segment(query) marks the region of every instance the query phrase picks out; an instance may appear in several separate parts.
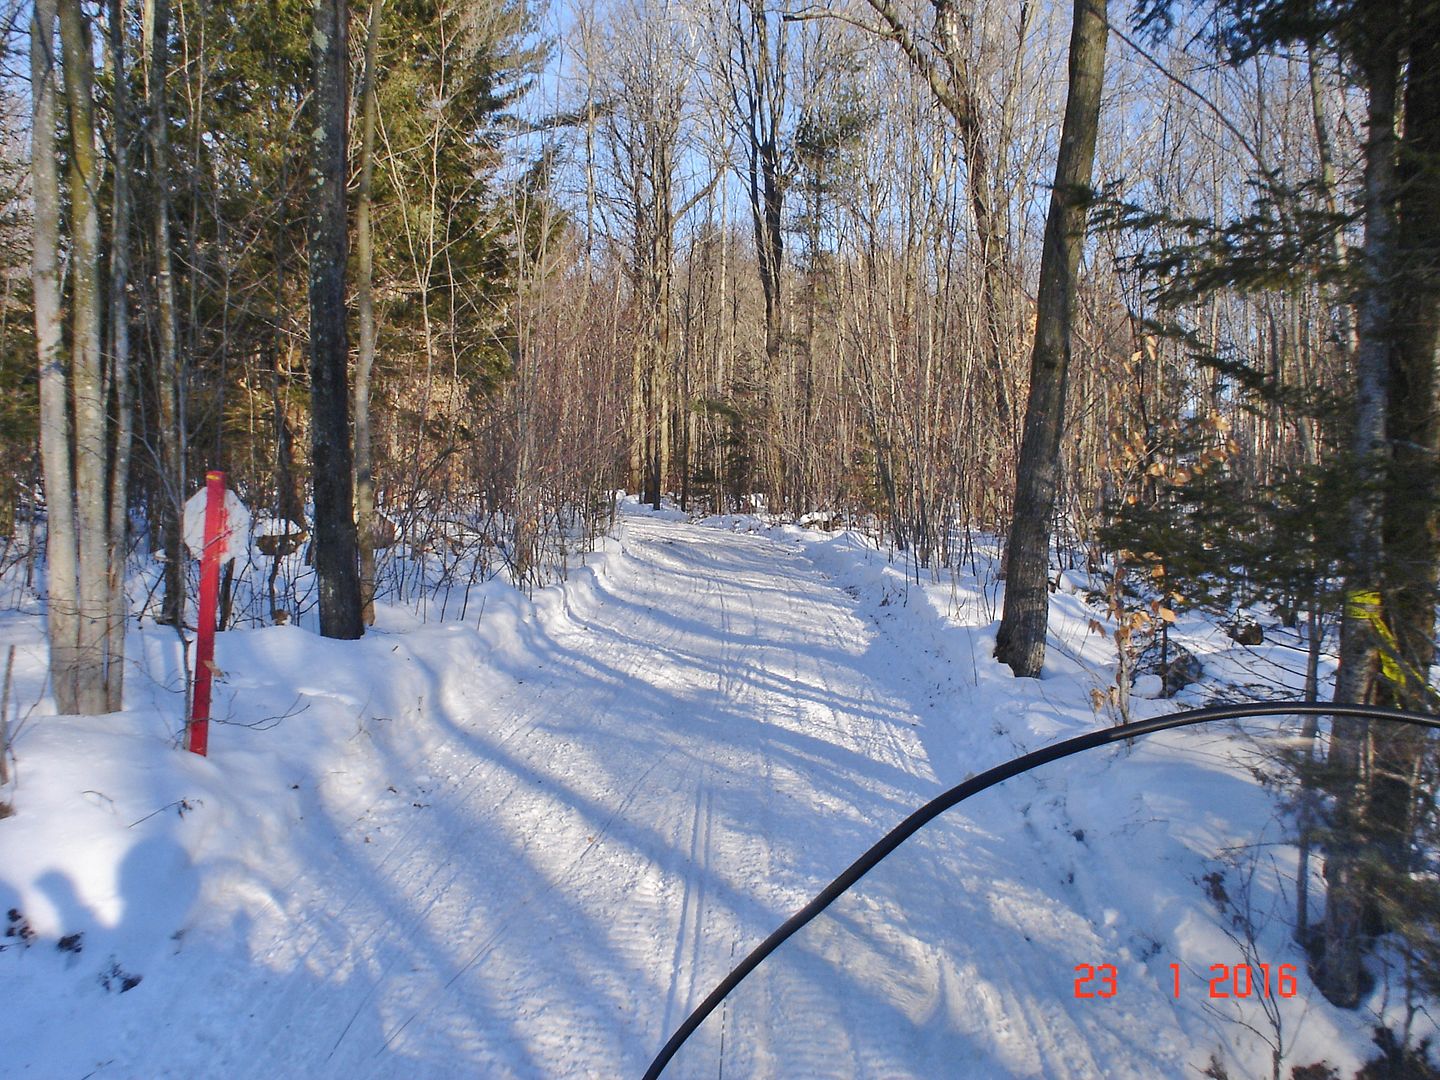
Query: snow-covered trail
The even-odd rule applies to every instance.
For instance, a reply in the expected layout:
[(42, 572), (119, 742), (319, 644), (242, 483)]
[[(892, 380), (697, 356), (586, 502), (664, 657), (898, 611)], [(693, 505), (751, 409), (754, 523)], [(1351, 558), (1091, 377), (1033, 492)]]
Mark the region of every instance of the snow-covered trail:
[[(756, 536), (632, 517), (624, 530), (626, 554), (591, 588), (567, 588), (564, 614), (530, 627), (529, 664), (470, 684), (437, 672), (441, 698), (417, 707), (437, 712), (452, 737), (436, 741), (415, 791), (382, 792), (358, 821), (336, 823), (332, 856), (277, 879), (247, 936), (264, 985), (255, 985), (253, 961), (221, 973), (220, 986), (193, 989), (194, 1006), (213, 1016), (220, 997), (235, 999), (236, 1026), (213, 1050), (214, 1075), (277, 1075), (301, 1062), (325, 1075), (454, 1075), (460, 1067), (474, 1075), (637, 1075), (660, 1042), (742, 953), (937, 784), (916, 731), (899, 650), (880, 661), (872, 655), (874, 628), (854, 612), (855, 602), (793, 548)], [(354, 803), (357, 777), (340, 769), (312, 812)], [(280, 1036), (257, 1048), (252, 1032), (273, 1030)]]
[[(134, 948), (118, 956), (147, 980), (123, 998), (90, 989), (54, 1020), (76, 1045), (45, 1048), (34, 1060), (88, 1062), (95, 1077), (637, 1077), (666, 1037), (736, 961), (890, 827), (932, 795), (1055, 730), (1054, 683), (1000, 680), (955, 647), (960, 639), (988, 652), (986, 633), (938, 644), (860, 578), (829, 574), (813, 543), (629, 514), (615, 551), (524, 610), (490, 617), (489, 639), (460, 624), (381, 628), (358, 643), (327, 643), (289, 627), (228, 636), (220, 658), (236, 700), (283, 702), (295, 692), (313, 708), (269, 733), (226, 733), (212, 762), (183, 758), (184, 776), (227, 792), (126, 851), (115, 890), (122, 900), (146, 894), (140, 879), (205, 850), (197, 896), (175, 896), (147, 915), (124, 909), (108, 940)], [(1063, 1080), (1190, 1075), (1215, 1024), (1181, 1017), (1162, 989), (1178, 917), (1165, 916), (1171, 883), (1191, 909), (1195, 890), (1171, 869), (1138, 877), (1129, 848), (1154, 853), (1160, 810), (1110, 779), (1101, 758), (1046, 777), (1023, 777), (935, 823), (767, 963), (700, 1030), (666, 1073), (676, 1077), (1031, 1077)], [(1080, 962), (1119, 964), (1128, 993), (1100, 1003), (1073, 1000), (1074, 965)], [(286, 759), (274, 742), (312, 722), (330, 735)], [(1166, 890), (1143, 899), (1112, 894), (1120, 879)], [(253, 793), (276, 791), (275, 768), (296, 769), (263, 811)], [(172, 944), (144, 953), (142, 943), (180, 923)], [(86, 1010), (111, 1017), (87, 1045)], [(151, 805), (176, 797), (157, 785)]]
[[(306, 939), (305, 963), (342, 968), (319, 982), (289, 980), (265, 1002), (257, 1025), (284, 1033), (260, 1054), (241, 1030), (216, 1074), (273, 1074), (302, 1054), (325, 1075), (453, 1075), (459, 1064), (484, 1076), (635, 1076), (666, 1036), (739, 957), (900, 817), (939, 788), (916, 719), (932, 712), (932, 737), (953, 743), (963, 697), (942, 702), (923, 659), (858, 613), (856, 601), (806, 559), (803, 548), (756, 536), (633, 516), (624, 527), (624, 554), (592, 588), (566, 589), (567, 608), (532, 628), (527, 661), (497, 688), (441, 678), (447, 694), (434, 704), (454, 737), (434, 747), (417, 800), (387, 799), (341, 836), (335, 867), (316, 866), (277, 892), (287, 916), (274, 922), (272, 943), (251, 942), (259, 956), (286, 957)], [(933, 1075), (936, 1066), (1004, 1076), (1000, 1055), (1033, 1075), (1105, 1075), (1100, 1067), (1072, 1072), (1042, 1052), (1081, 1038), (1066, 1015), (1003, 1015), (1025, 995), (993, 989), (996, 940), (961, 972), (944, 947), (954, 928), (930, 926), (917, 938), (891, 902), (891, 955), (866, 957), (865, 965), (772, 962), (671, 1066), (678, 1075), (815, 1075)], [(980, 1042), (971, 1046), (951, 1018), (969, 1011)], [(868, 931), (852, 928), (847, 949), (865, 945)], [(1028, 983), (1027, 972), (1011, 968), (1004, 982)], [(923, 900), (945, 907), (944, 889)], [(1064, 962), (1050, 986), (1066, 985)], [(356, 867), (355, 850), (376, 854)]]

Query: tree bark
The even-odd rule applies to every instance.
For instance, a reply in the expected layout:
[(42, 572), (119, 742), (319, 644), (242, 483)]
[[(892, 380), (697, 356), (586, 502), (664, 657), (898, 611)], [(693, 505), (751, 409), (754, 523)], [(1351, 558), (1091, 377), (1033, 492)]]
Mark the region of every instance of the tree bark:
[[(1396, 255), (1396, 176), (1397, 100), (1400, 72), (1400, 42), (1391, 27), (1401, 25), (1397, 6), (1390, 2), (1369, 12), (1366, 29), (1385, 28), (1360, 59), (1369, 92), (1368, 129), (1364, 183), (1365, 233), (1356, 331), (1353, 451), (1357, 492), (1350, 505), (1350, 549), (1335, 701), (1370, 702), (1374, 697), (1379, 667), (1379, 644), (1367, 614), (1383, 588), (1380, 577), (1389, 367), (1394, 312), (1391, 287)], [(1361, 995), (1361, 927), (1364, 891), (1360, 858), (1364, 800), (1362, 766), (1368, 726), (1358, 720), (1335, 717), (1327, 763), (1335, 798), (1325, 870), (1327, 885), (1322, 957), (1314, 974), (1318, 988), (1335, 1005), (1354, 1008)]]
[(783, 301), (784, 205), (786, 186), (781, 131), (786, 115), (788, 16), (775, 17), (760, 0), (727, 0), (725, 21), (716, 25), (716, 51), (720, 59), (720, 72), (733, 109), (733, 128), (743, 143), (744, 181), (756, 253), (756, 268), (763, 304), (765, 362), (760, 378), (763, 424), (773, 435), (763, 448), (766, 463), (763, 469), (773, 509), (784, 505), (791, 486), (787, 474), (792, 467), (788, 456), (778, 452), (786, 373), (782, 366), (784, 305)]
[[(1394, 636), (1383, 645), (1396, 654), (1382, 670), (1375, 697), (1380, 703), (1433, 712), (1438, 698), (1427, 682), (1436, 655), (1434, 632), (1440, 553), (1440, 413), (1437, 409), (1437, 368), (1440, 364), (1440, 14), (1433, 3), (1412, 6), (1405, 31), (1409, 55), (1403, 95), (1403, 138), (1397, 152), (1397, 273), (1394, 332), (1389, 356), (1386, 430), (1389, 452), (1382, 534), (1383, 624)], [(1423, 817), (1425, 733), (1409, 726), (1376, 725), (1372, 730), (1366, 834), (1387, 872), (1406, 876), (1417, 871), (1415, 832)]]
[(1397, 160), (1400, 287), (1397, 291), (1395, 336), (1389, 356), (1387, 428), (1391, 457), (1382, 543), (1389, 581), (1383, 601), (1387, 623), (1394, 631), (1404, 673), (1400, 684), (1388, 683), (1383, 697), (1402, 707), (1433, 711), (1436, 698), (1424, 685), (1435, 656), (1434, 628), (1437, 576), (1440, 571), (1440, 411), (1437, 407), (1437, 370), (1440, 366), (1440, 13), (1434, 4), (1420, 4), (1412, 14), (1407, 32), (1410, 54), (1404, 96), (1404, 138)]
[(734, 19), (734, 29), (739, 45), (738, 70), (732, 75), (742, 83), (735, 97), (743, 100), (748, 166), (748, 189), (757, 254), (757, 263), (764, 304), (767, 381), (778, 377), (781, 346), (784, 181), (780, 149), (780, 126), (785, 109), (785, 25), (781, 23), (772, 49), (772, 31), (764, 6), (756, 0), (744, 0)]
[(309, 227), (309, 274), (312, 464), (315, 528), (315, 567), (318, 580), (321, 635), (334, 638), (357, 639), (364, 633), (354, 510), (347, 369), (348, 355), (345, 280), (348, 245), (346, 211), (347, 84), (347, 0), (315, 0), (312, 48), (314, 90), (309, 107), (311, 119), (311, 205)]
[(376, 519), (370, 417), (371, 378), (376, 346), (373, 289), (372, 192), (377, 115), (376, 66), (382, 0), (371, 0), (366, 32), (363, 83), (361, 92), (362, 124), (360, 175), (356, 199), (357, 297), (359, 344), (354, 393), (355, 399), (354, 435), (355, 439), (356, 510), (358, 529), (362, 618), (370, 626), (374, 621)]
[(1019, 677), (1038, 677), (1043, 666), (1048, 615), (1048, 551), (1058, 479), (1060, 439), (1064, 423), (1076, 276), (1083, 247), (1103, 80), (1106, 37), (1106, 0), (1075, 0), (1070, 49), (1068, 95), (1044, 240), (1037, 307), (1037, 329), (1032, 355), (1029, 395), (1017, 476), (1014, 518), (1008, 545), (1008, 568), (1003, 615), (997, 637), (996, 656)]
[(111, 642), (106, 684), (107, 711), (123, 709), (124, 660), (128, 602), (124, 586), (129, 533), (128, 504), (128, 482), (133, 424), (133, 395), (130, 370), (129, 310), (130, 236), (131, 209), (130, 180), (133, 131), (128, 76), (125, 66), (124, 0), (109, 0), (110, 59), (113, 81), (115, 164), (114, 168), (111, 239), (108, 391), (104, 397), (114, 412), (114, 430), (109, 482), (108, 573)]
[(32, 271), (39, 383), (41, 452), (46, 500), (48, 593), (47, 606), (52, 689), (59, 714), (79, 713), (79, 633), (77, 583), (77, 543), (72, 495), (74, 487), (71, 469), (68, 391), (60, 298), (59, 251), (60, 186), (57, 165), (58, 76), (55, 51), (57, 0), (35, 0), (30, 28), (32, 132), (31, 167), (34, 205)]
[(154, 372), (160, 444), (160, 476), (158, 505), (154, 508), (165, 558), (164, 585), (159, 622), (177, 626), (183, 623), (186, 595), (185, 552), (182, 535), (181, 513), (187, 494), (185, 431), (178, 326), (178, 308), (172, 258), (169, 141), (169, 110), (167, 97), (169, 0), (151, 0), (150, 16), (146, 23), (148, 65), (148, 137), (151, 229), (155, 264), (156, 363)]
[[(100, 264), (99, 194), (102, 169), (96, 141), (93, 95), (93, 56), (89, 24), (78, 0), (61, 0), (59, 8), (65, 90), (68, 104), (71, 213), (71, 391), (74, 413), (74, 488), (78, 551), (78, 707), (83, 714), (107, 712), (106, 677), (109, 663), (110, 619), (107, 477), (108, 447), (102, 345), (102, 298), (104, 294)], [(52, 501), (60, 493), (49, 492)]]

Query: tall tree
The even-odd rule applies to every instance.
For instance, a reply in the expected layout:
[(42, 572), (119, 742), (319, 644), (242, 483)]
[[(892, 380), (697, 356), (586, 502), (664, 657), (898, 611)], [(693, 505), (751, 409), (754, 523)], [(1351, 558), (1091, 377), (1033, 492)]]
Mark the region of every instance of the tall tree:
[(770, 379), (774, 379), (780, 362), (784, 239), (784, 203), (788, 179), (782, 154), (782, 126), (786, 118), (788, 25), (783, 18), (774, 18), (760, 0), (728, 0), (724, 72), (745, 157), (745, 179), (757, 254), (757, 266), (764, 301), (765, 349)]
[(93, 49), (89, 21), (78, 0), (61, 0), (59, 9), (69, 133), (68, 148), (71, 213), (71, 335), (70, 378), (74, 412), (74, 491), (77, 515), (79, 647), (81, 667), (78, 704), (83, 713), (107, 712), (106, 680), (110, 637), (107, 472), (108, 455), (102, 333), (104, 287), (101, 269), (100, 193), (103, 168), (96, 133), (93, 82)]
[(670, 466), (675, 400), (672, 336), (676, 225), (699, 196), (678, 204), (685, 100), (694, 75), (694, 41), (677, 11), (665, 4), (643, 0), (634, 6), (617, 9), (608, 55), (591, 61), (609, 77), (611, 106), (604, 126), (613, 173), (626, 220), (629, 274), (636, 325), (631, 363), (629, 483), (640, 488), (645, 499), (658, 509)]
[(1403, 141), (1397, 149), (1397, 263), (1401, 274), (1395, 303), (1393, 345), (1389, 357), (1386, 435), (1392, 457), (1386, 487), (1385, 528), (1382, 535), (1388, 579), (1385, 597), (1387, 622), (1393, 627), (1405, 678), (1387, 682), (1381, 699), (1408, 707), (1433, 710), (1439, 700), (1426, 683), (1436, 652), (1433, 628), (1440, 563), (1440, 403), (1436, 403), (1440, 364), (1440, 2), (1417, 2), (1405, 21), (1409, 55), (1403, 95)]
[(1105, 0), (1075, 0), (1070, 46), (1067, 102), (1044, 238), (1027, 409), (1016, 483), (1015, 512), (1008, 543), (1008, 570), (1003, 613), (994, 653), (1019, 677), (1038, 677), (1043, 664), (1049, 603), (1048, 550), (1060, 468), (1060, 440), (1064, 425), (1077, 271), (1084, 242), (1103, 79), (1107, 30)]
[(428, 452), (448, 457), (463, 446), (475, 419), (474, 408), (508, 376), (515, 362), (515, 232), (497, 174), (503, 162), (508, 114), (541, 59), (541, 50), (526, 46), (530, 19), (523, 4), (480, 0), (411, 0), (387, 4), (379, 33), (375, 83), (378, 144), (371, 204), (377, 293), (385, 298), (383, 320), (377, 314), (377, 392), (384, 393), (387, 381), (400, 375), (407, 385), (404, 395), (390, 402), (407, 419), (402, 444), (394, 449), (388, 484), (376, 479), (392, 504), (418, 498)]
[(355, 443), (356, 511), (358, 530), (362, 616), (367, 625), (374, 622), (376, 517), (370, 408), (371, 388), (376, 345), (376, 327), (374, 309), (374, 243), (372, 218), (377, 112), (376, 71), (382, 0), (371, 0), (366, 30), (361, 94), (362, 126), (359, 182), (356, 195), (357, 297), (359, 344), (355, 384)]
[[(1365, 176), (1366, 242), (1358, 302), (1354, 454), (1361, 472), (1351, 525), (1352, 569), (1349, 578), (1336, 701), (1371, 701), (1432, 710), (1440, 699), (1428, 681), (1435, 655), (1434, 622), (1440, 558), (1440, 424), (1436, 395), (1440, 353), (1440, 112), (1434, 97), (1440, 92), (1440, 11), (1432, 0), (1390, 0), (1369, 4), (1352, 29), (1356, 59), (1370, 97)], [(1320, 986), (1332, 1002), (1354, 1006), (1361, 1000), (1362, 911), (1385, 906), (1391, 873), (1406, 877), (1414, 868), (1414, 837), (1425, 804), (1434, 804), (1421, 779), (1425, 741), (1417, 732), (1371, 730), (1336, 718), (1330, 770), (1340, 778), (1333, 831), (1340, 837), (1325, 865), (1328, 887)], [(1388, 918), (1407, 917), (1390, 906)]]
[(176, 281), (173, 264), (169, 96), (168, 92), (170, 20), (170, 0), (150, 0), (144, 25), (148, 94), (147, 148), (150, 183), (149, 213), (153, 255), (156, 334), (152, 370), (155, 399), (158, 406), (158, 501), (154, 509), (165, 557), (164, 584), (160, 621), (177, 626), (183, 621), (186, 592), (185, 554), (182, 537), (181, 508), (187, 495), (185, 420)]
[(125, 625), (129, 613), (125, 582), (129, 532), (129, 472), (133, 426), (129, 294), (130, 285), (131, 155), (133, 132), (128, 73), (126, 66), (125, 0), (109, 0), (109, 57), (113, 79), (113, 115), (114, 173), (112, 189), (108, 338), (109, 343), (104, 396), (114, 423), (109, 474), (108, 539), (109, 548), (108, 571), (111, 637), (107, 687), (108, 707), (114, 711), (123, 708)]
[[(128, 417), (111, 430), (110, 398), (128, 407), (123, 334), (107, 353), (102, 334), (105, 304), (117, 301), (106, 289), (101, 260), (100, 194), (103, 168), (96, 125), (91, 27), (78, 0), (43, 1), (34, 6), (31, 40), (32, 79), (32, 173), (34, 184), (34, 252), (32, 264), (42, 411), (41, 436), (47, 498), (52, 677), (57, 708), (64, 713), (100, 713), (121, 708), (125, 625), (122, 581), (125, 527), (124, 475), (115, 471), (128, 443)], [(60, 185), (56, 157), (68, 159), (70, 220), (70, 329), (68, 365), (62, 328), (59, 264)], [(63, 73), (67, 124), (63, 154), (58, 154), (55, 139), (59, 84)], [(58, 19), (63, 64), (56, 65), (54, 34)], [(118, 256), (124, 273), (124, 243)]]
[(315, 563), (319, 593), (320, 631), (326, 637), (353, 639), (364, 635), (353, 497), (351, 434), (349, 413), (346, 274), (348, 247), (346, 200), (348, 13), (346, 0), (315, 0), (312, 45), (314, 84), (309, 109), (311, 124), (311, 203), (308, 235), (309, 267), (311, 422), (315, 534)]
[[(1352, 453), (1356, 474), (1350, 513), (1347, 593), (1335, 690), (1336, 701), (1373, 702), (1380, 662), (1380, 643), (1370, 619), (1379, 614), (1384, 506), (1385, 435), (1393, 310), (1391, 279), (1395, 265), (1397, 94), (1401, 70), (1400, 12), (1394, 0), (1379, 0), (1381, 21), (1366, 21), (1355, 57), (1368, 93), (1368, 132), (1364, 179), (1364, 239), (1357, 307)], [(1360, 779), (1368, 724), (1353, 718), (1335, 718), (1328, 764), (1338, 783), (1325, 871), (1327, 885), (1323, 948), (1316, 981), (1329, 1000), (1343, 1006), (1355, 1006), (1361, 997), (1362, 922), (1365, 890), (1361, 857), (1365, 793)]]
[[(1440, 186), (1440, 113), (1435, 104), (1440, 53), (1440, 9), (1433, 0), (1367, 0), (1317, 6), (1307, 0), (1223, 0), (1215, 5), (1218, 50), (1235, 66), (1297, 42), (1337, 57), (1345, 76), (1365, 98), (1366, 137), (1356, 152), (1363, 178), (1355, 199), (1364, 237), (1345, 280), (1354, 315), (1336, 319), (1339, 340), (1347, 360), (1349, 420), (1343, 451), (1326, 463), (1350, 494), (1344, 529), (1344, 604), (1335, 700), (1433, 708), (1438, 697), (1427, 681), (1435, 650), (1433, 631), (1440, 558), (1440, 435), (1436, 398), (1440, 316)], [(1414, 935), (1414, 915), (1398, 897), (1411, 895), (1417, 832), (1434, 803), (1423, 782), (1427, 741), (1395, 727), (1334, 718), (1323, 780), (1333, 795), (1325, 831), (1325, 910), (1313, 975), (1328, 1000), (1347, 1008), (1360, 1004), (1364, 988), (1363, 958), (1369, 929), (1382, 925)], [(1318, 111), (1315, 118), (1320, 193), (1327, 205), (1326, 230), (1337, 229), (1331, 147)], [(1274, 233), (1260, 241), (1270, 258), (1287, 258)], [(1169, 3), (1150, 4), (1152, 18), (1169, 23)], [(1303, 247), (1291, 247), (1289, 273), (1303, 263)], [(1433, 937), (1433, 925), (1418, 932)]]
[(41, 451), (47, 506), (48, 621), (52, 686), (58, 712), (66, 715), (81, 711), (77, 556), (71, 461), (67, 365), (64, 350), (59, 265), (60, 188), (57, 138), (59, 69), (55, 49), (58, 14), (56, 0), (35, 0), (30, 31), (32, 90), (32, 146), (31, 161), (34, 209), (32, 265), (41, 422)]
[[(985, 136), (981, 75), (976, 69), (971, 40), (974, 13), (961, 10), (953, 0), (931, 0), (934, 27), (927, 37), (910, 26), (892, 0), (867, 0), (883, 22), (877, 32), (896, 41), (913, 68), (926, 80), (936, 101), (950, 115), (959, 136), (966, 172), (966, 192), (974, 222), (980, 268), (980, 316), (985, 326), (984, 346), (999, 424), (1009, 427), (1013, 411), (1004, 353), (1011, 272), (1006, 257), (1007, 235), (1005, 208), (997, 203), (992, 149)], [(1021, 47), (1030, 21), (1030, 4), (1022, 3), (1018, 14)]]

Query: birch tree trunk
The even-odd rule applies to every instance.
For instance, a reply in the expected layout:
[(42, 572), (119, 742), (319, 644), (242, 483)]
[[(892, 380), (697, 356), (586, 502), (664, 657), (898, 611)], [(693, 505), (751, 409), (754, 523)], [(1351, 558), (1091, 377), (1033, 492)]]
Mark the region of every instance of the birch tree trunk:
[(320, 633), (326, 637), (352, 639), (364, 635), (354, 509), (347, 367), (348, 358), (345, 280), (348, 243), (346, 214), (347, 80), (347, 0), (315, 0), (311, 55), (314, 68), (314, 92), (308, 109), (311, 120), (311, 203), (309, 227), (309, 275), (312, 466), (315, 528), (315, 565), (319, 589)]
[[(71, 390), (74, 412), (74, 480), (78, 557), (77, 705), (82, 713), (107, 712), (106, 677), (109, 662), (110, 620), (107, 477), (108, 448), (102, 346), (99, 196), (102, 172), (94, 125), (92, 45), (88, 22), (78, 0), (61, 0), (59, 7), (65, 90), (68, 104), (71, 213)], [(50, 491), (52, 501), (60, 492)]]
[(41, 452), (47, 507), (48, 622), (52, 688), (58, 713), (71, 715), (79, 711), (79, 631), (77, 585), (77, 544), (72, 493), (68, 392), (60, 300), (59, 251), (60, 188), (57, 164), (58, 75), (55, 51), (57, 0), (35, 0), (30, 28), (32, 133), (31, 168), (34, 206), (32, 272), (39, 381)]
[(1023, 440), (1017, 470), (1015, 513), (1008, 545), (1008, 572), (1003, 613), (995, 650), (997, 658), (1010, 666), (1017, 677), (1038, 677), (1043, 666), (1048, 615), (1048, 551), (1060, 462), (1060, 440), (1064, 422), (1076, 277), (1085, 234), (1088, 196), (1097, 134), (1107, 32), (1106, 0), (1075, 0), (1069, 63), (1069, 90), (1044, 241), (1037, 306), (1037, 321)]

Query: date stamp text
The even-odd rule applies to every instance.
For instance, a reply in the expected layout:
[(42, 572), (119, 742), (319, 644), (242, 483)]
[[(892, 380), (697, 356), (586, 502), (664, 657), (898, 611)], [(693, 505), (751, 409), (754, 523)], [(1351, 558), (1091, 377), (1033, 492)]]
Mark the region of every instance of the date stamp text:
[[(1209, 999), (1264, 997), (1292, 998), (1298, 995), (1296, 964), (1211, 964), (1207, 976), (1196, 972), (1184, 973), (1180, 964), (1171, 963), (1170, 968), (1172, 996), (1177, 999), (1182, 997), (1182, 984), (1207, 983)], [(1074, 966), (1074, 998), (1079, 999), (1106, 999), (1116, 997), (1121, 991), (1121, 979), (1117, 965), (1080, 963)]]

